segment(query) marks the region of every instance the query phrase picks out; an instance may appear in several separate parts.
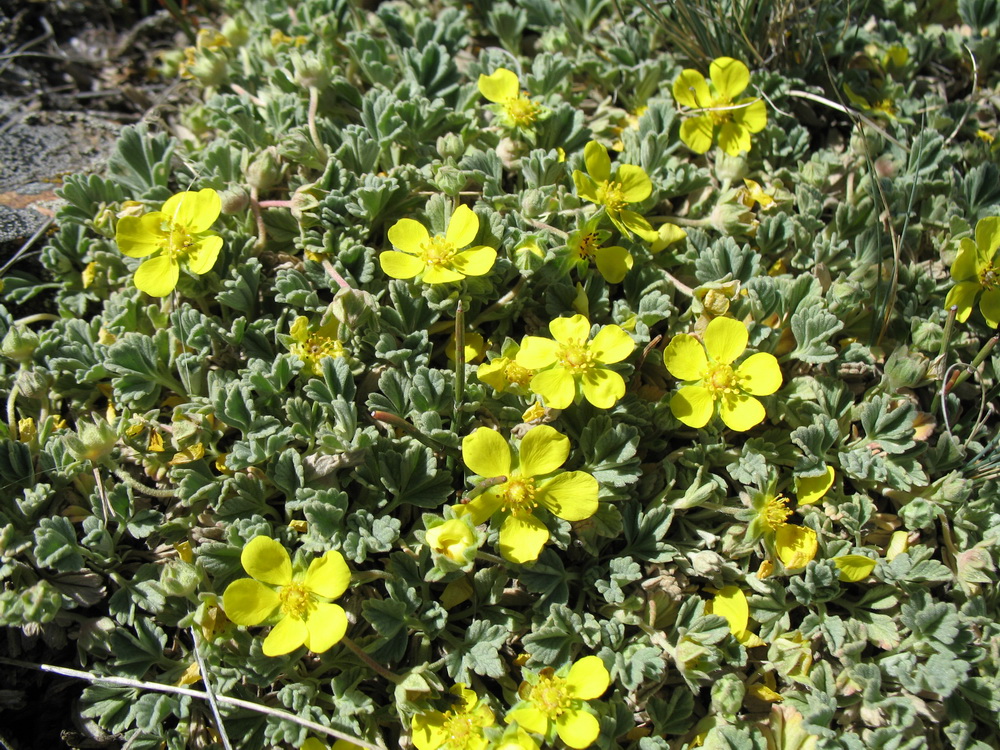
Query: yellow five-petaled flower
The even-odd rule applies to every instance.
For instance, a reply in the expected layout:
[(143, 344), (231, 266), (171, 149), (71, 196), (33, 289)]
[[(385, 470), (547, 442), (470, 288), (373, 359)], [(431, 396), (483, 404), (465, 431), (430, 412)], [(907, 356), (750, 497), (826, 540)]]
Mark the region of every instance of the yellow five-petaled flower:
[(567, 318), (556, 318), (548, 326), (555, 340), (525, 335), (515, 359), (520, 366), (538, 371), (530, 380), (529, 389), (544, 398), (547, 406), (562, 410), (575, 401), (579, 382), (584, 397), (593, 405), (604, 409), (612, 407), (625, 393), (625, 383), (621, 375), (603, 366), (623, 361), (634, 349), (635, 343), (621, 327), (614, 325), (603, 326), (593, 339), (589, 339), (591, 326), (586, 317), (578, 314)]
[(214, 266), (223, 243), (221, 236), (208, 231), (221, 212), (221, 198), (215, 190), (206, 188), (197, 192), (187, 191), (173, 195), (163, 205), (160, 211), (146, 213), (141, 216), (123, 216), (117, 223), (115, 239), (120, 251), (128, 257), (140, 258), (151, 256), (140, 265), (134, 276), (134, 282), (140, 290), (154, 297), (164, 297), (176, 287), (181, 266), (198, 275), (207, 273)]
[(606, 691), (610, 683), (610, 675), (599, 656), (587, 656), (574, 663), (565, 675), (561, 676), (550, 668), (545, 668), (537, 675), (531, 675), (520, 687), (518, 693), (521, 701), (505, 716), (510, 723), (516, 721), (519, 727), (544, 736), (551, 742), (555, 733), (567, 746), (577, 749), (586, 748), (596, 740), (600, 732), (600, 726), (597, 718), (586, 706), (586, 701), (598, 698)]
[(982, 292), (979, 303), (980, 310), (988, 325), (993, 328), (1000, 326), (1000, 217), (989, 217), (980, 220), (976, 225), (975, 242), (968, 238), (962, 239), (959, 251), (951, 268), (951, 276), (957, 283), (949, 292), (945, 301), (945, 308), (957, 307), (957, 320), (962, 323), (967, 320), (972, 310), (976, 297)]
[(411, 719), (412, 738), (417, 750), (485, 750), (489, 742), (482, 732), (484, 728), (492, 726), (495, 722), (495, 717), (488, 705), (462, 683), (457, 683), (449, 691), (459, 698), (450, 710), (443, 712), (437, 710), (417, 714)]
[(733, 363), (743, 354), (748, 342), (748, 333), (744, 324), (731, 318), (712, 319), (704, 333), (704, 344), (690, 334), (676, 334), (663, 352), (664, 364), (671, 375), (687, 383), (676, 392), (670, 402), (671, 412), (684, 424), (697, 428), (705, 426), (713, 416), (717, 403), (724, 423), (733, 430), (746, 431), (763, 421), (766, 415), (764, 407), (755, 396), (770, 395), (782, 385), (782, 375), (776, 358), (768, 353), (755, 353), (734, 368)]
[(584, 156), (587, 174), (574, 169), (573, 178), (578, 194), (586, 200), (603, 207), (610, 220), (621, 233), (629, 238), (633, 232), (648, 243), (658, 239), (658, 234), (643, 216), (626, 208), (629, 204), (640, 203), (652, 194), (652, 182), (643, 168), (635, 165), (620, 164), (612, 175), (610, 158), (606, 147), (596, 141), (590, 141), (585, 145)]
[(478, 81), (479, 92), (487, 99), (497, 105), (497, 110), (501, 123), (510, 128), (527, 128), (532, 126), (541, 113), (541, 107), (521, 92), (518, 77), (514, 72), (504, 68), (499, 68), (489, 76), (480, 75)]
[(410, 218), (399, 219), (388, 231), (388, 239), (397, 250), (381, 252), (379, 259), (383, 271), (392, 278), (408, 279), (420, 276), (423, 282), (433, 284), (459, 281), (469, 276), (480, 276), (485, 274), (493, 267), (497, 254), (495, 249), (487, 246), (478, 246), (464, 250), (475, 238), (479, 230), (479, 218), (468, 206), (460, 205), (451, 216), (444, 236), (437, 234), (432, 237), (422, 224)]
[(313, 561), (304, 574), (294, 574), (288, 553), (280, 543), (266, 536), (257, 536), (244, 546), (240, 561), (251, 578), (238, 579), (228, 586), (223, 595), (223, 608), (229, 619), (238, 625), (249, 626), (259, 625), (277, 613), (277, 622), (263, 642), (263, 653), (268, 656), (277, 656), (289, 653), (303, 645), (317, 654), (326, 651), (343, 638), (347, 627), (346, 614), (340, 606), (329, 601), (342, 595), (349, 585), (351, 574), (342, 555), (336, 551), (331, 551)]
[(456, 506), (456, 513), (469, 514), (476, 525), (483, 523), (499, 512), (505, 516), (499, 535), (499, 548), (503, 558), (519, 563), (534, 561), (549, 538), (549, 532), (544, 523), (533, 514), (540, 507), (565, 520), (578, 521), (591, 517), (598, 508), (599, 483), (593, 476), (580, 471), (564, 472), (557, 471), (569, 456), (570, 440), (550, 426), (542, 425), (530, 429), (522, 440), (517, 455), (513, 454), (506, 440), (495, 431), (482, 427), (463, 439), (462, 454), (466, 468), (483, 478), (506, 477), (506, 481), (489, 488), (465, 505)]
[(751, 134), (761, 131), (766, 126), (767, 114), (764, 102), (756, 98), (738, 98), (750, 83), (750, 74), (746, 64), (728, 57), (714, 59), (710, 66), (710, 83), (695, 69), (684, 69), (673, 84), (673, 97), (677, 103), (701, 112), (683, 121), (680, 130), (681, 140), (696, 153), (705, 153), (710, 149), (717, 131), (719, 145), (727, 154), (734, 156), (751, 149)]

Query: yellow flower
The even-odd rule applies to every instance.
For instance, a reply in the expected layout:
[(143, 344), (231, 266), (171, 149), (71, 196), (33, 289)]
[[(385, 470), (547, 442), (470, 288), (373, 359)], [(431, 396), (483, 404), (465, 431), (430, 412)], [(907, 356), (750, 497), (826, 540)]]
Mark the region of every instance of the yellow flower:
[(229, 619), (238, 625), (258, 626), (277, 612), (278, 621), (263, 642), (263, 653), (268, 656), (279, 656), (293, 651), (304, 644), (311, 652), (322, 653), (341, 640), (346, 632), (347, 621), (344, 609), (328, 600), (340, 597), (347, 590), (351, 575), (342, 555), (336, 551), (329, 551), (322, 558), (314, 559), (305, 574), (294, 574), (288, 553), (281, 544), (266, 536), (258, 536), (246, 544), (241, 554), (241, 563), (251, 578), (238, 579), (229, 585), (223, 595), (223, 608)]
[(446, 712), (434, 711), (417, 714), (411, 719), (412, 740), (417, 750), (485, 750), (490, 741), (483, 735), (483, 729), (495, 725), (495, 716), (487, 704), (462, 683), (458, 683), (449, 690), (459, 698), (452, 708)]
[(456, 513), (469, 515), (477, 526), (500, 512), (504, 517), (499, 534), (499, 548), (503, 557), (519, 564), (536, 560), (550, 533), (544, 523), (534, 516), (535, 509), (541, 507), (558, 517), (568, 521), (579, 521), (591, 517), (598, 508), (598, 483), (594, 477), (581, 471), (563, 472), (558, 470), (569, 456), (570, 440), (550, 426), (542, 425), (529, 430), (522, 440), (517, 455), (513, 455), (507, 442), (498, 432), (482, 427), (463, 439), (462, 454), (466, 467), (475, 474), (485, 478), (505, 476), (507, 481), (487, 489), (467, 504), (455, 507)]
[(787, 523), (787, 519), (793, 512), (787, 507), (788, 499), (781, 495), (775, 495), (772, 491), (755, 493), (752, 499), (753, 510), (748, 532), (750, 538), (764, 537), (767, 544), (773, 544), (774, 552), (787, 569), (795, 569), (803, 567), (816, 556), (818, 549), (818, 538), (815, 531), (807, 527)]
[(596, 221), (592, 219), (584, 226), (569, 235), (566, 246), (567, 255), (570, 265), (583, 269), (589, 269), (590, 264), (594, 263), (598, 270), (608, 283), (620, 283), (633, 265), (633, 257), (625, 248), (618, 246), (602, 246), (611, 233), (596, 228)]
[(507, 722), (516, 722), (520, 728), (545, 736), (549, 742), (553, 742), (552, 731), (570, 748), (580, 749), (590, 746), (597, 738), (600, 732), (599, 722), (585, 702), (600, 697), (610, 685), (610, 675), (599, 656), (587, 656), (574, 663), (563, 677), (550, 668), (545, 668), (538, 675), (528, 674), (517, 692), (521, 700), (506, 716)]
[(737, 191), (738, 199), (742, 204), (748, 208), (753, 208), (755, 204), (760, 206), (761, 210), (766, 210), (775, 204), (775, 199), (762, 188), (760, 184), (752, 180), (744, 178), (743, 182), (745, 186)]
[(494, 358), (488, 362), (479, 365), (476, 373), (479, 380), (491, 386), (499, 393), (509, 390), (519, 395), (525, 394), (535, 371), (518, 364), (515, 359), (521, 347), (515, 342), (507, 341), (501, 351), (501, 356)]
[(990, 328), (1000, 327), (1000, 217), (989, 217), (980, 220), (976, 225), (975, 242), (968, 238), (962, 239), (959, 251), (951, 268), (951, 278), (958, 283), (949, 291), (945, 301), (945, 309), (957, 305), (957, 320), (963, 323), (967, 320), (972, 310), (976, 297), (982, 292), (978, 307)]
[(612, 175), (610, 158), (606, 148), (596, 141), (590, 141), (585, 146), (584, 155), (587, 174), (574, 169), (573, 178), (578, 194), (586, 200), (603, 207), (613, 224), (625, 236), (630, 237), (633, 232), (647, 242), (656, 240), (658, 235), (643, 216), (625, 208), (628, 204), (641, 202), (651, 195), (652, 185), (649, 177), (641, 167), (627, 164), (620, 164)]
[(434, 555), (444, 557), (449, 561), (463, 567), (473, 561), (480, 542), (475, 530), (466, 518), (453, 518), (429, 527), (425, 533), (425, 541)]
[(221, 213), (221, 198), (215, 190), (207, 188), (197, 192), (186, 191), (174, 195), (167, 200), (160, 211), (146, 213), (140, 216), (125, 216), (118, 220), (115, 239), (121, 252), (128, 257), (140, 258), (153, 255), (140, 265), (134, 276), (134, 282), (140, 290), (154, 297), (164, 297), (176, 287), (181, 266), (198, 275), (205, 274), (213, 268), (223, 243), (222, 237), (208, 230)]
[(748, 342), (748, 333), (744, 324), (733, 319), (720, 317), (712, 319), (704, 332), (704, 345), (688, 333), (675, 335), (663, 354), (666, 369), (676, 378), (687, 383), (675, 393), (670, 402), (671, 412), (684, 424), (697, 428), (705, 426), (714, 414), (717, 402), (723, 423), (735, 431), (746, 431), (760, 423), (766, 415), (763, 405), (754, 396), (773, 394), (782, 385), (782, 375), (776, 358), (768, 353), (754, 353), (734, 369), (733, 362), (743, 354)]
[(383, 271), (392, 278), (409, 279), (421, 275), (422, 282), (432, 284), (459, 281), (469, 276), (481, 276), (492, 268), (496, 258), (496, 249), (485, 246), (477, 246), (466, 250), (462, 250), (474, 240), (479, 230), (479, 218), (468, 206), (460, 205), (450, 217), (445, 235), (430, 236), (426, 228), (417, 221), (406, 218), (398, 220), (388, 231), (388, 239), (397, 250), (381, 252), (379, 259)]
[(703, 112), (681, 123), (680, 134), (682, 141), (697, 153), (705, 153), (710, 149), (718, 131), (718, 145), (732, 157), (751, 149), (751, 134), (761, 131), (765, 127), (767, 118), (764, 102), (755, 98), (737, 99), (750, 83), (749, 70), (743, 62), (727, 57), (714, 59), (710, 66), (710, 84), (698, 70), (684, 69), (673, 85), (673, 97), (678, 104)]
[(310, 331), (308, 318), (304, 316), (298, 316), (292, 323), (289, 333), (291, 340), (288, 344), (289, 352), (302, 360), (304, 364), (302, 374), (306, 376), (315, 376), (321, 374), (322, 360), (328, 357), (343, 357), (345, 352), (344, 346), (336, 336), (337, 322), (329, 323), (314, 331)]
[(525, 336), (516, 357), (517, 365), (538, 371), (529, 382), (531, 390), (544, 398), (548, 407), (562, 409), (568, 407), (578, 395), (577, 384), (581, 385), (583, 396), (593, 405), (604, 409), (612, 407), (625, 393), (624, 379), (616, 372), (600, 365), (619, 363), (631, 354), (635, 346), (630, 336), (618, 325), (603, 326), (595, 337), (589, 340), (591, 324), (582, 314), (553, 320), (549, 327), (554, 340), (532, 336)]
[(478, 81), (479, 92), (489, 101), (495, 103), (500, 122), (505, 126), (511, 128), (530, 128), (542, 112), (541, 107), (528, 98), (527, 93), (521, 91), (517, 75), (508, 69), (498, 68), (494, 73), (488, 76), (480, 74)]

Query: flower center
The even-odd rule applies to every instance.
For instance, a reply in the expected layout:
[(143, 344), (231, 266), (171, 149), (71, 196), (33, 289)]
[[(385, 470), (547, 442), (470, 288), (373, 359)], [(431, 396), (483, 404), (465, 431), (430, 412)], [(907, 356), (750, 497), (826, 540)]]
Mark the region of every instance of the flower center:
[(533, 375), (533, 371), (520, 365), (513, 360), (511, 360), (504, 369), (504, 377), (512, 384), (520, 386), (526, 386), (530, 381)]
[(767, 528), (772, 531), (776, 531), (782, 526), (786, 525), (786, 519), (791, 515), (791, 511), (787, 506), (788, 499), (781, 495), (766, 499), (763, 509), (758, 514)]
[(313, 333), (307, 339), (304, 343), (296, 342), (290, 346), (290, 351), (304, 360), (314, 362), (326, 357), (341, 357), (344, 353), (344, 346), (339, 340), (325, 336)]
[(501, 493), (503, 500), (502, 508), (516, 514), (529, 514), (538, 504), (534, 501), (536, 490), (533, 477), (518, 477), (507, 481), (501, 488)]
[(701, 377), (705, 386), (717, 398), (723, 394), (730, 393), (735, 393), (739, 391), (740, 377), (729, 364), (712, 363)]
[(539, 113), (540, 107), (529, 99), (523, 96), (508, 98), (503, 105), (507, 117), (516, 127), (527, 127), (533, 124)]
[(582, 236), (578, 241), (575, 248), (577, 254), (582, 258), (589, 259), (594, 257), (597, 247), (597, 237), (596, 232), (591, 232)]
[(726, 97), (720, 97), (713, 100), (713, 108), (709, 113), (711, 117), (712, 121), (715, 126), (720, 126), (728, 122), (732, 119), (732, 110), (728, 109), (713, 109), (716, 108), (725, 108), (733, 106), (730, 98)]
[(562, 345), (559, 350), (558, 357), (562, 366), (575, 374), (583, 373), (593, 368), (593, 355), (588, 349), (586, 345), (576, 340), (571, 340), (570, 342)]
[(605, 181), (597, 188), (597, 193), (598, 203), (605, 206), (610, 213), (614, 213), (620, 211), (628, 202), (625, 197), (623, 187), (621, 183), (616, 181)]
[(979, 281), (980, 285), (984, 290), (989, 291), (994, 289), (1000, 286), (1000, 274), (990, 261), (979, 273)]
[(187, 255), (193, 250), (194, 244), (194, 240), (189, 232), (184, 227), (177, 224), (170, 224), (168, 237), (165, 243), (167, 252), (175, 259), (181, 258)]
[(304, 619), (307, 614), (314, 606), (313, 598), (309, 591), (300, 583), (293, 582), (281, 588), (279, 593), (280, 607), (283, 614), (298, 619)]
[(437, 267), (445, 265), (452, 259), (455, 254), (455, 248), (440, 235), (435, 235), (421, 245), (421, 259), (429, 265)]
[(567, 694), (565, 682), (562, 678), (542, 675), (531, 689), (528, 700), (551, 719), (557, 717), (570, 707), (571, 699)]

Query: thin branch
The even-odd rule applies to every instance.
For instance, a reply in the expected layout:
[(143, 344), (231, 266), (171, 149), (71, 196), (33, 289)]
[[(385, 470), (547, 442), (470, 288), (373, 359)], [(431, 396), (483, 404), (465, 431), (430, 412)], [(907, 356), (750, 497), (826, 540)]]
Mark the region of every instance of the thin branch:
[(205, 691), (216, 723), (217, 730), (225, 750), (232, 750), (232, 746), (226, 731), (222, 717), (218, 707), (217, 697), (209, 679), (208, 672), (204, 659), (200, 651), (198, 643), (199, 638), (193, 626), (191, 629), (193, 648), (202, 681), (205, 687)]
[[(44, 664), (33, 663), (4, 657), (0, 657), (0, 664), (52, 673), (67, 677), (84, 680), (92, 683), (133, 688), (208, 700), (208, 694), (203, 691), (128, 678), (96, 675), (84, 671)], [(285, 710), (226, 696), (218, 695), (217, 699), (220, 703), (271, 716), (280, 720), (292, 722), (318, 733), (344, 740), (369, 750), (383, 750), (378, 746), (335, 729), (300, 717)]]

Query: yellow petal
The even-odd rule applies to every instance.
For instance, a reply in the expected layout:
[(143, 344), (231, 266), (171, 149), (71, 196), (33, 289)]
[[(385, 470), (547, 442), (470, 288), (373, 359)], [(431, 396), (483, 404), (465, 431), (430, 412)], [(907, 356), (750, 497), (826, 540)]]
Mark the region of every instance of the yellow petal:
[(965, 281), (957, 284), (949, 290), (945, 302), (945, 308), (949, 309), (953, 306), (957, 307), (956, 319), (960, 322), (965, 322), (968, 318), (973, 308), (975, 299), (981, 288), (977, 281)]
[(682, 387), (672, 397), (670, 403), (671, 411), (678, 420), (691, 427), (698, 428), (704, 427), (714, 414), (714, 398), (711, 392), (702, 386), (694, 385)]
[(170, 222), (194, 234), (207, 231), (217, 219), (221, 212), (221, 197), (217, 191), (206, 188), (196, 192), (186, 191), (173, 195), (164, 203), (161, 210)]
[(223, 244), (223, 238), (217, 235), (210, 235), (194, 243), (186, 265), (187, 269), (193, 273), (201, 275), (210, 271), (215, 264)]
[(954, 262), (951, 267), (950, 272), (952, 279), (959, 281), (967, 281), (975, 279), (978, 269), (978, 250), (976, 245), (970, 238), (963, 238), (960, 244), (959, 249)]
[(139, 217), (129, 216), (121, 218), (117, 223), (115, 240), (121, 252), (128, 257), (144, 257), (158, 250), (169, 237), (161, 228), (166, 217), (160, 212), (150, 212)]
[(593, 179), (579, 170), (574, 170), (573, 174), (573, 178), (577, 193), (582, 198), (593, 203), (599, 203), (597, 192), (598, 188)]
[(839, 580), (847, 582), (857, 582), (863, 580), (869, 576), (877, 564), (877, 560), (865, 556), (853, 554), (839, 556), (832, 559), (839, 572)]
[(669, 223), (662, 224), (657, 233), (657, 239), (652, 242), (650, 249), (651, 253), (658, 253), (670, 245), (680, 241), (687, 237), (686, 231), (680, 227)]
[(486, 246), (478, 246), (460, 253), (452, 258), (451, 264), (454, 269), (465, 276), (482, 276), (491, 270), (497, 257), (496, 249)]
[(440, 711), (432, 711), (414, 715), (411, 721), (412, 741), (417, 750), (439, 750), (450, 742), (450, 734), (445, 727), (446, 717)]
[(504, 68), (499, 68), (488, 76), (480, 74), (478, 81), (478, 87), (481, 94), (489, 101), (496, 103), (502, 103), (508, 99), (517, 97), (519, 93), (519, 81), (515, 73)]
[(749, 622), (749, 608), (745, 593), (737, 586), (732, 585), (721, 588), (715, 595), (712, 601), (712, 613), (721, 616), (727, 620), (732, 635), (738, 635), (745, 631)]
[(984, 292), (980, 300), (980, 310), (988, 326), (992, 328), (997, 328), (1000, 323), (1000, 289), (991, 289)]
[(624, 396), (626, 389), (624, 380), (620, 374), (605, 368), (595, 368), (585, 372), (582, 377), (582, 388), (584, 396), (590, 403), (599, 408), (606, 409), (610, 408)]
[(714, 125), (710, 116), (704, 115), (695, 117), (690, 117), (682, 122), (680, 128), (680, 138), (694, 153), (705, 154), (712, 146), (714, 131)]
[(575, 343), (580, 344), (588, 339), (591, 327), (590, 323), (585, 316), (578, 314), (573, 316), (557, 318), (550, 322), (549, 329), (554, 339), (558, 342), (564, 344)]
[(782, 383), (782, 374), (777, 359), (769, 353), (756, 353), (744, 360), (737, 369), (737, 374), (741, 377), (741, 388), (752, 395), (769, 395), (777, 391)]
[(587, 171), (594, 180), (599, 183), (604, 182), (610, 179), (611, 171), (610, 167), (611, 163), (606, 147), (596, 141), (592, 140), (586, 144), (584, 151), (584, 157)]
[(602, 660), (598, 656), (590, 655), (582, 658), (573, 664), (568, 673), (566, 679), (567, 692), (571, 697), (582, 700), (597, 699), (606, 691), (610, 683), (610, 675)]
[(658, 234), (643, 216), (633, 211), (623, 209), (617, 212), (617, 219), (611, 212), (609, 215), (615, 225), (626, 235), (630, 232), (634, 233), (647, 242), (653, 242), (658, 238)]
[(835, 474), (833, 467), (827, 466), (826, 471), (818, 476), (806, 477), (795, 477), (795, 490), (799, 505), (805, 505), (812, 504), (820, 500), (829, 490), (833, 485)]
[(785, 524), (776, 531), (775, 540), (775, 548), (778, 556), (787, 568), (794, 569), (805, 567), (809, 561), (814, 559), (818, 549), (818, 541), (816, 533), (812, 529), (791, 524)]
[(515, 362), (522, 367), (531, 370), (536, 370), (547, 367), (556, 361), (559, 348), (558, 344), (553, 340), (534, 336), (525, 336), (520, 344), (520, 348), (515, 356)]
[(428, 266), (422, 277), (423, 282), (432, 284), (439, 283), (450, 283), (460, 281), (465, 278), (464, 274), (456, 270), (440, 266)]
[(750, 74), (746, 65), (740, 61), (727, 57), (721, 57), (712, 61), (710, 65), (710, 78), (717, 93), (723, 99), (734, 100), (749, 86)]
[(694, 108), (702, 108), (711, 106), (712, 100), (707, 83), (702, 73), (693, 69), (684, 69), (674, 82), (672, 88), (673, 98), (679, 105)]
[(749, 152), (752, 146), (749, 131), (735, 122), (730, 121), (723, 124), (719, 129), (718, 140), (719, 145), (729, 156), (737, 156), (742, 152)]
[(472, 519), (473, 524), (477, 525), (483, 523), (492, 517), (500, 508), (504, 501), (499, 487), (492, 487), (467, 503), (453, 506), (456, 517), (467, 515)]
[(279, 595), (274, 590), (251, 578), (244, 578), (232, 582), (226, 589), (223, 595), (223, 609), (230, 620), (238, 625), (249, 626), (258, 625), (273, 613), (280, 603)]
[(549, 538), (549, 532), (543, 523), (532, 515), (524, 515), (520, 516), (511, 514), (506, 519), (501, 527), (499, 537), (499, 548), (502, 558), (521, 564), (536, 560), (542, 548)]
[(415, 277), (425, 269), (426, 265), (421, 259), (405, 253), (394, 251), (382, 251), (379, 256), (380, 264), (384, 273), (392, 278), (401, 279), (409, 279)]
[(511, 454), (507, 441), (497, 432), (485, 427), (480, 427), (471, 434), (466, 436), (462, 442), (462, 453), (463, 461), (468, 469), (473, 473), (483, 477), (509, 476), (511, 471)]
[[(733, 111), (732, 117), (734, 122), (743, 130), (749, 133), (755, 133), (763, 130), (767, 122), (767, 112), (765, 104), (761, 99), (754, 100), (744, 100), (738, 103), (741, 107)], [(747, 150), (749, 150), (749, 145), (746, 146)]]
[(992, 260), (997, 251), (1000, 246), (1000, 217), (994, 216), (982, 219), (977, 223), (975, 232), (976, 242), (982, 257), (986, 260)]
[(598, 270), (608, 283), (620, 283), (632, 268), (634, 264), (633, 256), (624, 248), (619, 246), (599, 247), (596, 252), (596, 264)]
[(466, 205), (461, 205), (456, 208), (449, 221), (445, 237), (445, 241), (456, 249), (464, 248), (474, 240), (479, 230), (479, 217)]
[(621, 184), (624, 198), (627, 202), (632, 203), (640, 202), (648, 198), (652, 191), (652, 182), (643, 168), (634, 165), (624, 164), (618, 167), (615, 180)]
[(311, 562), (303, 582), (304, 587), (309, 591), (319, 596), (331, 599), (335, 599), (341, 596), (348, 588), (351, 578), (351, 573), (341, 553), (335, 550), (331, 550)]
[(138, 289), (153, 297), (163, 297), (171, 293), (176, 286), (179, 276), (179, 265), (168, 255), (161, 255), (146, 259), (139, 267), (134, 275), (134, 283)]
[(519, 475), (527, 477), (544, 476), (558, 469), (568, 458), (570, 451), (570, 440), (549, 425), (540, 425), (529, 430), (522, 440), (519, 449)]
[(599, 723), (595, 716), (581, 709), (568, 709), (557, 717), (557, 733), (560, 739), (569, 747), (576, 749), (588, 748), (597, 738), (600, 732)]
[(292, 581), (292, 570), (290, 558), (284, 547), (278, 542), (266, 536), (257, 536), (245, 545), (241, 553), (241, 563), (248, 574), (253, 578), (264, 583), (281, 586), (286, 585)]
[(746, 327), (743, 323), (732, 318), (720, 317), (712, 320), (706, 328), (704, 335), (705, 347), (710, 358), (718, 363), (729, 364), (742, 354), (748, 344), (748, 332)]
[(749, 430), (763, 421), (766, 416), (766, 412), (760, 400), (742, 393), (734, 394), (727, 393), (723, 397), (720, 408), (720, 415), (724, 423), (731, 429), (741, 432)]
[(576, 396), (576, 388), (574, 375), (563, 367), (556, 367), (538, 373), (532, 377), (529, 386), (533, 392), (543, 397), (547, 407), (558, 409), (565, 409), (573, 402)]
[(292, 652), (304, 644), (309, 634), (308, 628), (303, 620), (286, 616), (278, 622), (265, 639), (262, 645), (263, 654), (270, 657), (279, 656)]
[(602, 327), (594, 338), (588, 345), (587, 350), (600, 363), (608, 364), (620, 362), (630, 355), (635, 347), (635, 342), (622, 328), (616, 325), (607, 325)]
[(345, 612), (338, 604), (321, 602), (315, 604), (305, 621), (307, 632), (304, 644), (309, 650), (315, 653), (322, 653), (328, 650), (342, 639), (346, 632), (348, 623)]
[(400, 251), (414, 255), (420, 253), (422, 246), (427, 243), (430, 238), (427, 230), (421, 223), (411, 219), (405, 218), (397, 221), (388, 231), (387, 236), (391, 244)]
[(518, 726), (530, 732), (543, 735), (547, 732), (549, 724), (549, 719), (547, 715), (534, 706), (528, 706), (516, 709), (508, 713), (507, 718), (508, 723), (516, 722)]
[(688, 334), (678, 334), (673, 337), (663, 353), (664, 365), (672, 376), (682, 381), (697, 381), (702, 378), (708, 367), (708, 361), (704, 347), (695, 337)]
[(568, 521), (577, 521), (589, 518), (596, 513), (598, 506), (599, 485), (594, 477), (584, 472), (576, 471), (561, 473), (550, 480), (540, 484), (536, 492), (535, 500), (554, 515)]

